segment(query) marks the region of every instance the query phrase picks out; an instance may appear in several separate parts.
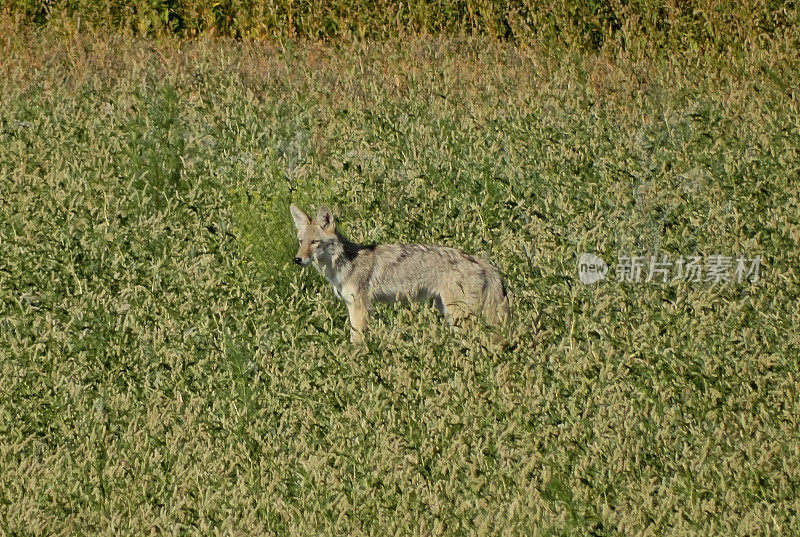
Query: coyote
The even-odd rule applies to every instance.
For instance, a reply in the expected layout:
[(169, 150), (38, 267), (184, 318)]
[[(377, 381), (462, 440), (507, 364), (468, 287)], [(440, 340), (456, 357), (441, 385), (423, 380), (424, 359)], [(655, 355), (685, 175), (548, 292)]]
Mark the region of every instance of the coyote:
[(437, 309), (448, 322), (482, 312), (488, 323), (495, 325), (507, 323), (509, 315), (509, 298), (499, 271), (486, 260), (472, 256), (460, 250), (443, 246), (410, 244), (402, 245), (362, 245), (351, 242), (337, 232), (333, 214), (327, 206), (320, 206), (316, 218), (312, 219), (292, 203), (290, 209), (297, 231), (299, 249), (294, 259), (297, 264), (304, 266), (313, 261), (331, 285), (336, 295), (344, 301), (347, 307), (351, 328), (351, 342), (358, 344), (362, 343), (367, 326), (371, 302), (424, 301), (433, 298)]

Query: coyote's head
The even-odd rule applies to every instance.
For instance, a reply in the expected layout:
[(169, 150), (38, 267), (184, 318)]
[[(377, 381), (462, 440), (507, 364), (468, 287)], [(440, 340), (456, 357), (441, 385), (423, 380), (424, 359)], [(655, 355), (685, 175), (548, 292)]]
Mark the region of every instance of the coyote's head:
[(306, 265), (313, 259), (318, 259), (327, 253), (326, 249), (337, 241), (334, 218), (330, 209), (324, 205), (319, 207), (316, 218), (312, 219), (304, 212), (292, 203), (290, 209), (297, 231), (297, 235), (299, 242), (299, 248), (294, 260), (298, 265)]

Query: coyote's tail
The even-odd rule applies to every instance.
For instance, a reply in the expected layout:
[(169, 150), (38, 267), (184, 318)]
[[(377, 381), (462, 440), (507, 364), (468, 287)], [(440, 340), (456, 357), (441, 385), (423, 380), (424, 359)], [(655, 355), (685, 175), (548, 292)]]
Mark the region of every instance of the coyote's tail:
[(484, 266), (486, 278), (483, 311), (486, 320), (489, 324), (496, 325), (502, 325), (508, 323), (510, 315), (510, 309), (508, 293), (502, 278), (498, 270), (492, 265), (488, 261), (480, 260)]

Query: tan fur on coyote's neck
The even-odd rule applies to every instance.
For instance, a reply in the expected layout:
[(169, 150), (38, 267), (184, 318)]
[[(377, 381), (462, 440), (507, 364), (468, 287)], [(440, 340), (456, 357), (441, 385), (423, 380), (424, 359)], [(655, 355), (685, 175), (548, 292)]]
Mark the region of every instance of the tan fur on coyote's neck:
[(332, 240), (326, 242), (324, 248), (317, 251), (314, 259), (316, 267), (333, 287), (338, 296), (341, 292), (341, 286), (351, 273), (353, 268), (353, 262), (362, 250), (374, 249), (375, 245), (362, 245), (349, 240), (339, 233), (335, 231)]

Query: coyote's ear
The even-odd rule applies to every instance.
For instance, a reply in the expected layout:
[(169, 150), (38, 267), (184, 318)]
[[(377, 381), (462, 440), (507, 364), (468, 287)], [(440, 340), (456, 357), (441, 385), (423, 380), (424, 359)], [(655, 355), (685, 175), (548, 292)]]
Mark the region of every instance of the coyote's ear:
[(296, 227), (300, 232), (304, 231), (306, 227), (310, 224), (310, 219), (306, 213), (305, 213), (295, 205), (291, 203), (290, 207), (290, 211)]
[(335, 224), (334, 217), (329, 206), (323, 205), (319, 207), (316, 218), (316, 222), (325, 232), (330, 233), (335, 233)]

